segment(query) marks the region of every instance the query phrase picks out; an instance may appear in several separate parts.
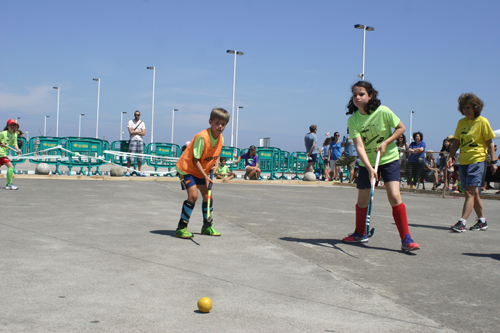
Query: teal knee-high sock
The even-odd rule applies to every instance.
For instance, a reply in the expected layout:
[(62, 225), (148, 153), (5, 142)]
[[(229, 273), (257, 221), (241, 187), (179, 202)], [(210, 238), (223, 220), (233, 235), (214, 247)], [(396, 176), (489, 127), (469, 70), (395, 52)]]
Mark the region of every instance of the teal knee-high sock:
[(7, 175), (7, 184), (8, 186), (12, 184), (13, 175), (14, 171), (14, 169), (15, 168), (12, 167), (8, 168)]

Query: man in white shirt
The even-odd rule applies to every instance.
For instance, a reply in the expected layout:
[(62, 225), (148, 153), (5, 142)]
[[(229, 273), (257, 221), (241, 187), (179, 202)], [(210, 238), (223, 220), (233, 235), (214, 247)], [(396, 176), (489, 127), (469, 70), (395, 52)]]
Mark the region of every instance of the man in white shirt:
[[(140, 111), (136, 110), (134, 114), (135, 119), (129, 121), (128, 126), (127, 126), (130, 134), (129, 149), (129, 153), (143, 154), (143, 137), (146, 133), (146, 128), (144, 123), (140, 119)], [(139, 176), (145, 177), (146, 175), (142, 171), (142, 165), (143, 157), (137, 157), (137, 162), (138, 166)], [(133, 157), (127, 157), (127, 169), (126, 176), (131, 176), (130, 169)]]

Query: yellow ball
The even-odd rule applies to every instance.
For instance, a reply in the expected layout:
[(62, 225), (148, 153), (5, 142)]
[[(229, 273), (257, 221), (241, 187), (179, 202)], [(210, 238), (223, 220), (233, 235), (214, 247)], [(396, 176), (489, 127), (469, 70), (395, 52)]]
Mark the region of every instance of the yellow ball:
[(211, 310), (212, 306), (212, 302), (210, 298), (206, 297), (202, 297), (198, 302), (198, 308), (201, 312), (206, 313), (207, 313)]

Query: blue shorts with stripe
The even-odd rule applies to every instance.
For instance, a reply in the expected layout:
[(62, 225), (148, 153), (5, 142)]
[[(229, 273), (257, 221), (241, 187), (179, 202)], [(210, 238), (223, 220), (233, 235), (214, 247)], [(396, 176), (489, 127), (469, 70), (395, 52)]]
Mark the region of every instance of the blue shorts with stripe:
[(204, 178), (199, 178), (194, 176), (190, 174), (186, 174), (184, 175), (180, 174), (177, 176), (179, 176), (181, 183), (181, 188), (182, 190), (186, 190), (193, 186), (197, 185), (198, 186), (206, 186), (206, 182)]

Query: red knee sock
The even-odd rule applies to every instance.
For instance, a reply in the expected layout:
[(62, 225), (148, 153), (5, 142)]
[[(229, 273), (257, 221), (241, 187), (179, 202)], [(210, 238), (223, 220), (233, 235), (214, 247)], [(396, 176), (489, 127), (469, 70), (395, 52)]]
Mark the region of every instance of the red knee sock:
[(407, 214), (406, 210), (406, 206), (402, 203), (398, 205), (393, 207), (392, 206), (393, 212), (393, 217), (399, 232), (401, 239), (405, 238), (406, 234), (410, 234), (408, 224)]
[(355, 228), (356, 233), (360, 234), (361, 235), (365, 235), (366, 233), (366, 218), (368, 207), (362, 208), (360, 208), (356, 203), (356, 230)]

